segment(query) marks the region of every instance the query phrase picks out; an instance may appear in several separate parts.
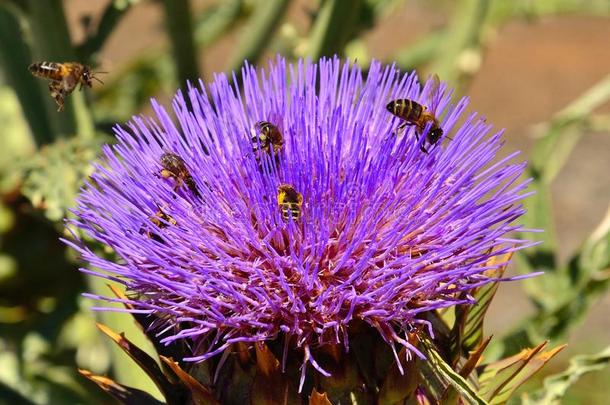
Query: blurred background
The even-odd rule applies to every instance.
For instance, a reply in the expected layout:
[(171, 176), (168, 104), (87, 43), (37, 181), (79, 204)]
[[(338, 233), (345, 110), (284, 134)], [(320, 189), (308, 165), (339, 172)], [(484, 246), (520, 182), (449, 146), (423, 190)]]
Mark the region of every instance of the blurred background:
[[(139, 0), (0, 0), (0, 403), (71, 404), (102, 404), (110, 400), (76, 371), (79, 367), (118, 377), (123, 383), (155, 392), (150, 382), (100, 335), (94, 325), (97, 319), (133, 336), (139, 333), (128, 315), (94, 314), (89, 308), (96, 303), (79, 295), (86, 290), (108, 295), (107, 286), (78, 272), (78, 261), (58, 239), (65, 234), (62, 222), (103, 143), (112, 142), (112, 125), (127, 121), (133, 114), (150, 113), (149, 98), (154, 97), (167, 106), (176, 90), (188, 80), (213, 80), (215, 73), (237, 71), (246, 59), (259, 65), (279, 53), (290, 59), (338, 55), (357, 60), (365, 69), (372, 58), (395, 63), (404, 71), (415, 69), (424, 75), (434, 72), (471, 99), (470, 110), (480, 112), (499, 129), (506, 128), (505, 155), (518, 148), (530, 163), (529, 173), (536, 195), (527, 201), (529, 213), (523, 220), (528, 227), (546, 229), (544, 234), (529, 235), (545, 242), (514, 260), (513, 273), (545, 270), (545, 276), (529, 281), (502, 284), (488, 317), (487, 330), (496, 342), (489, 355), (511, 353), (549, 338), (554, 346), (566, 341), (569, 345), (543, 372), (550, 375), (566, 369), (574, 354), (595, 354), (610, 344), (610, 236), (610, 0), (319, 0)], [(65, 112), (58, 113), (44, 80), (33, 78), (26, 67), (34, 61), (80, 61), (108, 74), (98, 75), (105, 83), (67, 97)], [(583, 376), (571, 386), (564, 399), (565, 404), (606, 404), (610, 391), (610, 373), (607, 369)], [(541, 374), (535, 384), (524, 387), (524, 391), (540, 386), (545, 376)]]

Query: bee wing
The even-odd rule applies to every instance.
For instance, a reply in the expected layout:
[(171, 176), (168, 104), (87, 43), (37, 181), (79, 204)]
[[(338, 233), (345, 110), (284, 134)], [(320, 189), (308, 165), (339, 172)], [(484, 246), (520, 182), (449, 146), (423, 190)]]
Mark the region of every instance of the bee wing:
[(72, 63), (66, 63), (61, 66), (62, 72), (62, 78), (63, 76), (62, 82), (64, 90), (68, 93), (72, 92), (78, 84), (81, 70), (76, 64)]
[(436, 111), (444, 94), (444, 92), (441, 87), (441, 83), (439, 78), (437, 74), (433, 74), (429, 80), (431, 80), (432, 84), (428, 93), (428, 96), (430, 100), (428, 107), (429, 111), (434, 115), (436, 115)]
[(261, 130), (262, 125), (266, 122), (263, 120), (256, 122), (254, 126), (254, 130), (256, 131), (256, 135), (257, 135), (261, 132), (262, 128)]

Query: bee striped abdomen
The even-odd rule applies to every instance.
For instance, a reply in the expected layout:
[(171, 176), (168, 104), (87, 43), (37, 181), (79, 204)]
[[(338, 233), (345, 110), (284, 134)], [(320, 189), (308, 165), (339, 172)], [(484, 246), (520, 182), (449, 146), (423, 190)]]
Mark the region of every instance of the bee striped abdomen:
[[(152, 216), (148, 218), (152, 224), (161, 230), (166, 228), (170, 225), (176, 225), (177, 223), (175, 219), (161, 210), (159, 210)], [(144, 224), (140, 229), (140, 234), (144, 234), (147, 238), (152, 239), (160, 243), (164, 243), (163, 238), (158, 234), (147, 228)]]
[(303, 198), (302, 194), (296, 191), (292, 185), (287, 184), (283, 184), (278, 187), (277, 201), (281, 211), (282, 217), (285, 221), (289, 221), (291, 217), (294, 222), (301, 218), (301, 209), (303, 202)]
[(387, 106), (387, 109), (394, 115), (404, 120), (411, 121), (415, 121), (419, 119), (424, 109), (422, 105), (412, 100), (408, 99), (399, 99), (391, 101)]
[(281, 208), (282, 215), (283, 219), (287, 221), (292, 217), (293, 221), (299, 220), (300, 216), (300, 208), (298, 204), (296, 203), (284, 203)]
[(40, 62), (29, 65), (28, 69), (33, 75), (38, 77), (45, 78), (58, 81), (62, 79), (64, 75), (61, 64), (53, 62)]

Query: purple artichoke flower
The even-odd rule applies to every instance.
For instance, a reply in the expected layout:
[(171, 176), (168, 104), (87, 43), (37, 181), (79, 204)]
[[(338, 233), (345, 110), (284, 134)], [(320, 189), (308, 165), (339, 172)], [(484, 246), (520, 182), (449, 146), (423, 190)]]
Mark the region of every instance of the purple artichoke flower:
[[(74, 224), (116, 253), (116, 261), (99, 256), (79, 240), (70, 243), (90, 266), (85, 272), (125, 284), (130, 299), (97, 298), (130, 303), (130, 310), (163, 318), (164, 342), (187, 341), (193, 352), (185, 360), (202, 361), (220, 353), (233, 344), (285, 339), (303, 352), (302, 385), (307, 363), (326, 376), (311, 350), (330, 343), (349, 347), (349, 326), (354, 320), (370, 325), (395, 352), (397, 346), (422, 356), (405, 336), (416, 327), (433, 332), (423, 312), (474, 302), (468, 291), (497, 279), (488, 277), (488, 269), (506, 265), (489, 260), (528, 245), (508, 235), (522, 227), (513, 223), (524, 211), (521, 205), (527, 182), (520, 180), (526, 163), (513, 161), (518, 152), (498, 159), (503, 132), (490, 133), (492, 126), (474, 112), (465, 116), (468, 99), (452, 104), (446, 85), (435, 86), (431, 79), (422, 85), (415, 73), (401, 74), (396, 67), (373, 62), (365, 76), (359, 67), (336, 59), (290, 64), (280, 58), (266, 68), (243, 67), (241, 87), (233, 86), (225, 75), (217, 75), (211, 84), (189, 87), (187, 98), (178, 92), (169, 112), (152, 100), (156, 118), (136, 117), (125, 127), (116, 127), (117, 145), (103, 147), (104, 159), (79, 197)], [(436, 99), (434, 108), (444, 135), (432, 146), (425, 137), (431, 126), (396, 129), (404, 121), (385, 110), (388, 101), (407, 98), (428, 107)], [(269, 148), (260, 132), (261, 122), (271, 123), (283, 140)], [(284, 201), (277, 191), (281, 185), (290, 185), (303, 201)], [(168, 168), (167, 158), (174, 159), (175, 166)]]

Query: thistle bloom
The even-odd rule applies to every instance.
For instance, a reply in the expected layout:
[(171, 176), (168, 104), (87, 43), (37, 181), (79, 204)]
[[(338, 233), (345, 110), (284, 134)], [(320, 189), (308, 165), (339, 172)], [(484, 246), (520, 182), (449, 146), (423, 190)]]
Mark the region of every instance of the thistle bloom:
[[(474, 301), (467, 292), (495, 280), (488, 277), (490, 258), (521, 248), (526, 244), (507, 235), (521, 227), (512, 223), (524, 212), (519, 202), (525, 195), (526, 183), (519, 180), (525, 163), (514, 162), (517, 152), (498, 159), (502, 133), (491, 134), (491, 125), (474, 113), (464, 116), (467, 98), (452, 106), (447, 85), (434, 86), (432, 79), (422, 85), (415, 73), (401, 74), (395, 67), (373, 62), (365, 76), (357, 65), (334, 59), (290, 64), (279, 58), (266, 69), (245, 66), (240, 90), (219, 74), (209, 86), (189, 87), (187, 98), (178, 92), (169, 112), (152, 100), (157, 120), (135, 116), (126, 128), (116, 127), (117, 144), (103, 148), (104, 159), (79, 197), (74, 224), (116, 253), (116, 261), (99, 256), (79, 241), (72, 243), (92, 269), (82, 271), (123, 283), (129, 294), (130, 310), (155, 315), (162, 320), (163, 342), (187, 341), (192, 353), (184, 360), (203, 361), (236, 344), (282, 339), (303, 354), (303, 371), (308, 363), (327, 376), (327, 371), (316, 362), (315, 349), (328, 344), (349, 347), (349, 329), (354, 321), (370, 325), (393, 350), (402, 345), (409, 352), (421, 355), (405, 336), (415, 327), (434, 333), (422, 313)], [(427, 106), (436, 98), (435, 112), (445, 135), (424, 154), (420, 148), (427, 140), (408, 125), (404, 131), (395, 131), (402, 121), (385, 110), (389, 101), (403, 97)], [(264, 154), (256, 123), (270, 121), (283, 134), (283, 145)], [(303, 198), (286, 217), (277, 199), (279, 185), (290, 184)], [(163, 174), (162, 155), (172, 153), (183, 160), (183, 170)]]

